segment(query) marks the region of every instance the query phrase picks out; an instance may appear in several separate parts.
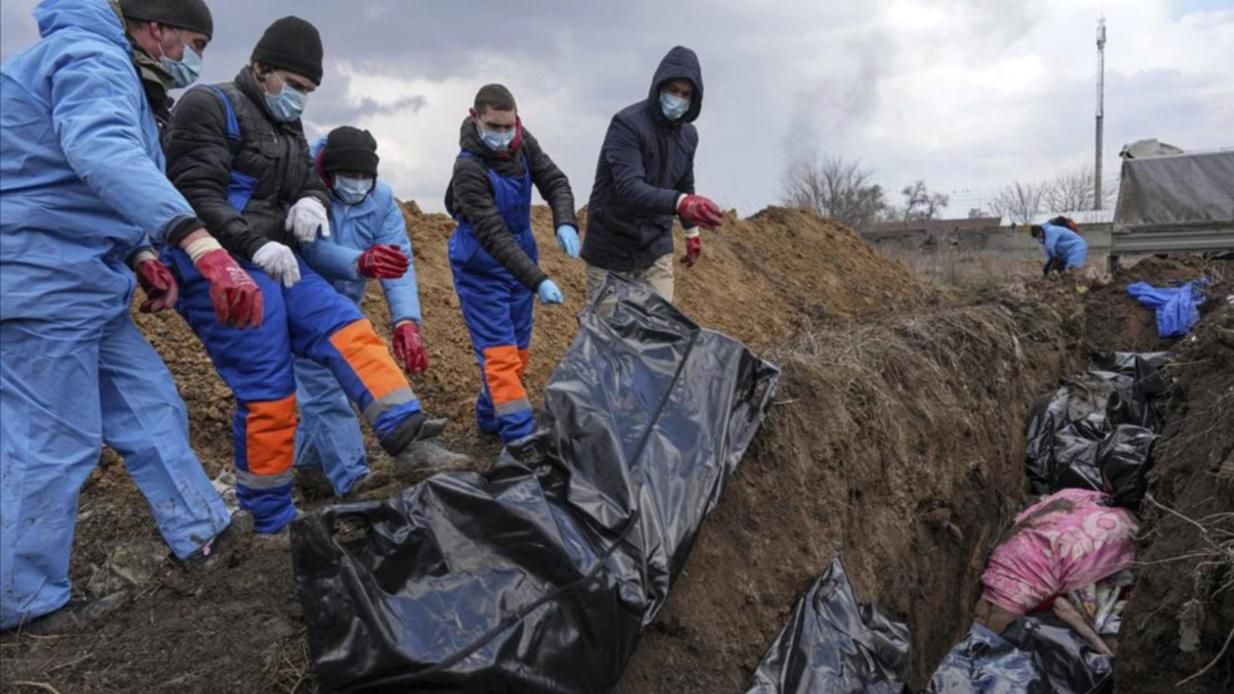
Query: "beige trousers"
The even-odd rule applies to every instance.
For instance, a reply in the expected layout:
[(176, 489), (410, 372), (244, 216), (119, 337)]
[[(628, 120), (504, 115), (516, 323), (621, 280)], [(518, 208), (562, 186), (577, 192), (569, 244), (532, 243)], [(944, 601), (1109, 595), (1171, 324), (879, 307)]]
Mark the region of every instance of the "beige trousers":
[[(674, 295), (673, 262), (674, 255), (670, 253), (658, 258), (653, 265), (645, 269), (627, 272), (619, 272), (613, 273), (627, 279), (647, 285), (654, 291), (671, 303)], [(608, 270), (588, 264), (586, 269), (588, 296), (588, 301), (593, 301), (603, 285)]]

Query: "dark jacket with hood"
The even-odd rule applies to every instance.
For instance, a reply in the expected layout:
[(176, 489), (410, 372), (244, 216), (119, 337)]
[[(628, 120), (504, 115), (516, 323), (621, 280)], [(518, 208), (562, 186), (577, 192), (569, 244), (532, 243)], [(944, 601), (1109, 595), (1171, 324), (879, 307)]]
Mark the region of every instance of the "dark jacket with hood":
[(513, 143), (511, 152), (496, 152), (484, 144), (473, 121), (465, 118), (460, 130), (460, 148), (475, 156), (459, 156), (455, 162), (452, 178), (446, 192), (445, 205), (449, 214), (470, 224), (481, 247), (520, 282), (534, 292), (547, 277), (518, 244), (508, 229), (495, 203), (494, 193), (488, 174), (490, 168), (502, 177), (522, 177), (529, 165), (532, 182), (552, 210), (554, 227), (566, 224), (577, 227), (573, 194), (566, 176), (543, 150), (534, 136), (520, 125), (521, 137)]
[[(289, 207), (307, 195), (317, 198), (328, 211), (331, 201), (313, 165), (300, 120), (282, 124), (272, 119), (263, 92), (250, 67), (244, 67), (234, 82), (217, 85), (228, 97), (237, 118), (241, 138), (239, 143), (229, 141), (225, 106), (217, 94), (209, 88), (195, 88), (183, 95), (174, 110), (168, 137), (168, 175), (220, 243), (235, 256), (249, 261), (260, 247), (273, 240), (295, 248), (294, 235), (283, 228)], [(241, 215), (228, 200), (228, 189), (233, 169), (256, 180), (252, 193)]]
[[(588, 209), (588, 223), (581, 255), (589, 264), (614, 271), (643, 270), (673, 250), (672, 225), (679, 195), (695, 193), (693, 163), (699, 136), (692, 122), (700, 115), (704, 89), (698, 58), (692, 50), (678, 45), (666, 55), (655, 72), (647, 99), (627, 107), (613, 117), (601, 149)], [(688, 112), (676, 122), (668, 120), (661, 111), (659, 96), (662, 86), (673, 79), (688, 79), (694, 84), (694, 93)]]

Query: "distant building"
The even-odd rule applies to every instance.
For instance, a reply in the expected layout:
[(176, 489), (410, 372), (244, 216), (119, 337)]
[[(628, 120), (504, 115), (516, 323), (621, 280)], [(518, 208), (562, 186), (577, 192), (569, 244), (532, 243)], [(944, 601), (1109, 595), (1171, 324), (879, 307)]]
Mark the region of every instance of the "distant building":
[(1002, 217), (982, 217), (966, 218), (921, 220), (885, 222), (874, 224), (863, 233), (868, 236), (874, 236), (886, 234), (917, 234), (936, 237), (943, 237), (949, 234), (956, 234), (993, 228), (997, 228), (1002, 225)]

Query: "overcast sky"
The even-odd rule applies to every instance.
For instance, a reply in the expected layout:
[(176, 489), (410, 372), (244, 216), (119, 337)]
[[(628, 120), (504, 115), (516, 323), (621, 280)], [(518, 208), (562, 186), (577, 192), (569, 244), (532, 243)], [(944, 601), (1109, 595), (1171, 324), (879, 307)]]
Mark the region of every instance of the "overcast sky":
[[(667, 50), (679, 43), (698, 51), (706, 85), (696, 166), (698, 191), (748, 215), (777, 200), (783, 171), (793, 159), (812, 153), (860, 158), (886, 187), (897, 190), (918, 177), (954, 198), (947, 214), (962, 216), (1008, 182), (1048, 177), (1092, 162), (1096, 74), (1095, 24), (1103, 13), (1108, 23), (1106, 87), (1106, 169), (1116, 173), (1118, 148), (1125, 142), (1152, 136), (1190, 150), (1234, 145), (1234, 0), (917, 0), (865, 2), (716, 0), (688, 2), (626, 0), (622, 2), (417, 0), (211, 0), (216, 37), (205, 55), (204, 81), (222, 81), (234, 76), (267, 24), (291, 12), (318, 24), (325, 42), (326, 70), (323, 87), (310, 98), (305, 117), (310, 136), (345, 123), (370, 129), (378, 139), (382, 173), (399, 195), (438, 211), (458, 145), (458, 127), (478, 86), (495, 80), (513, 89), (525, 124), (570, 177), (580, 207), (589, 193), (600, 143), (611, 114), (646, 96), (653, 69)], [(29, 0), (2, 1), (0, 51), (6, 58), (38, 39)]]

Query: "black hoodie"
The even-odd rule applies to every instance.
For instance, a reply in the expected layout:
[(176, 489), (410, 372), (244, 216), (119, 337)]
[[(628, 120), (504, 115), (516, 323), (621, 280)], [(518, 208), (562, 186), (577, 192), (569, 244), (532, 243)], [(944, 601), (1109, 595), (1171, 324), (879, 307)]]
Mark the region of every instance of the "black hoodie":
[(490, 168), (503, 177), (522, 177), (525, 163), (530, 165), (532, 182), (552, 210), (555, 227), (565, 224), (577, 227), (573, 195), (567, 178), (544, 151), (529, 131), (522, 129), (521, 142), (512, 154), (497, 153), (483, 143), (473, 121), (469, 118), (462, 123), (460, 134), (460, 149), (473, 153), (477, 158), (460, 156), (455, 161), (453, 175), (446, 192), (445, 205), (451, 216), (468, 220), (481, 247), (525, 286), (534, 292), (547, 277), (518, 244), (508, 229), (495, 203), (493, 189), (487, 174)]
[[(701, 70), (696, 53), (678, 45), (666, 55), (655, 72), (647, 99), (627, 107), (613, 117), (601, 149), (588, 210), (588, 223), (581, 256), (590, 264), (615, 271), (643, 270), (674, 249), (671, 233), (678, 196), (694, 192), (693, 160), (699, 137), (692, 122), (700, 115), (704, 91)], [(660, 110), (659, 95), (664, 84), (675, 79), (687, 79), (694, 84), (694, 94), (688, 112), (679, 121), (669, 121)]]

